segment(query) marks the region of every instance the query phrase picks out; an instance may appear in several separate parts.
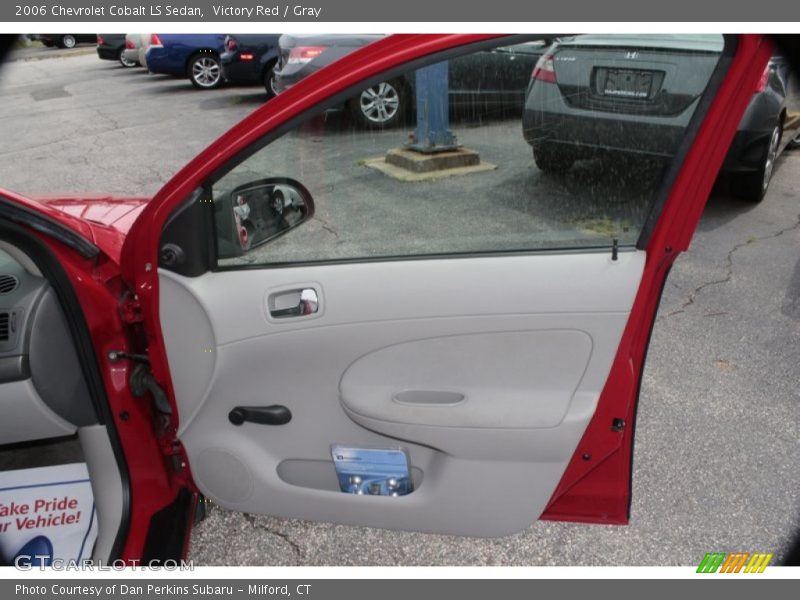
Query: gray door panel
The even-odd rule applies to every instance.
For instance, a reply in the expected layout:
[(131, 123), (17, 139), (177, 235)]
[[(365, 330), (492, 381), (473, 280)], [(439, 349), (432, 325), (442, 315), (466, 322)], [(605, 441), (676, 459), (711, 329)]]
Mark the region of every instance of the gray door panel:
[[(359, 525), (490, 537), (516, 531), (539, 518), (596, 407), (641, 278), (645, 253), (631, 251), (612, 261), (609, 253), (596, 253), (385, 262), (217, 272), (188, 279), (163, 270), (160, 274), (161, 320), (180, 417), (179, 436), (187, 452), (197, 485), (212, 501), (233, 510)], [(404, 446), (410, 454), (416, 490), (403, 497), (359, 496), (339, 492), (329, 447), (335, 443), (359, 446)], [(270, 300), (277, 293), (312, 286), (318, 292), (319, 312), (286, 319), (272, 318)], [(235, 406), (265, 406), (282, 403), (292, 411), (292, 420), (286, 425), (232, 424), (227, 415)]]

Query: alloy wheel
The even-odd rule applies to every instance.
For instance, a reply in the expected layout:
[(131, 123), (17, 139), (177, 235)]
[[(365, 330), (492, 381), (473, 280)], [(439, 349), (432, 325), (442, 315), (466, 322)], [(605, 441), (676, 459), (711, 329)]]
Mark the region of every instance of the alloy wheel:
[(192, 69), (192, 78), (200, 87), (207, 88), (211, 88), (215, 86), (219, 83), (221, 76), (221, 70), (218, 62), (214, 57), (207, 56), (198, 58), (193, 62)]
[(769, 185), (775, 162), (777, 155), (780, 138), (780, 127), (776, 126), (770, 139), (770, 142), (763, 171), (762, 186), (762, 192), (765, 193)]
[(123, 67), (130, 68), (137, 66), (137, 62), (126, 57), (124, 49), (120, 51), (119, 61)]
[(376, 124), (383, 124), (392, 120), (397, 114), (400, 107), (400, 96), (398, 90), (391, 84), (386, 81), (363, 91), (359, 99), (359, 106), (362, 113), (367, 120)]

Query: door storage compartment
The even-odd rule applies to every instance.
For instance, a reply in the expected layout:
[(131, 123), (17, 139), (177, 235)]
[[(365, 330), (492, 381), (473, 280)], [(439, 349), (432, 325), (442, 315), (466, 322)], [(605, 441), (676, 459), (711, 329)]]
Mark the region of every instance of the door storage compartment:
[[(282, 481), (295, 486), (342, 493), (339, 484), (333, 460), (288, 459), (281, 462), (277, 468), (278, 475)], [(411, 473), (414, 489), (417, 490), (423, 481), (423, 470), (412, 466)]]

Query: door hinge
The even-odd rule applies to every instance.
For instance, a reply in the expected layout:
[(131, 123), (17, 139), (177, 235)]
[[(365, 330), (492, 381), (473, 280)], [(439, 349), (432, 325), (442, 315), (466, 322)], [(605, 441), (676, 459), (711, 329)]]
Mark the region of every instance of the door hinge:
[(120, 315), (123, 322), (127, 324), (141, 323), (143, 320), (141, 305), (136, 296), (130, 296), (130, 295), (121, 300), (119, 307)]

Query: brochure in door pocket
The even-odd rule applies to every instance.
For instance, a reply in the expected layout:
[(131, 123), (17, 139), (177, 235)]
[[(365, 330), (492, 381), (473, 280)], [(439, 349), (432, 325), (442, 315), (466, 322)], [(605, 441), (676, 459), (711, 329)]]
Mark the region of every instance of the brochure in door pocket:
[(410, 473), (408, 450), (399, 447), (387, 448), (354, 447), (345, 445), (335, 444), (330, 448), (342, 492), (360, 495), (404, 496), (414, 490)]

